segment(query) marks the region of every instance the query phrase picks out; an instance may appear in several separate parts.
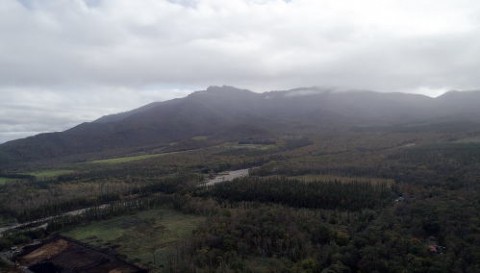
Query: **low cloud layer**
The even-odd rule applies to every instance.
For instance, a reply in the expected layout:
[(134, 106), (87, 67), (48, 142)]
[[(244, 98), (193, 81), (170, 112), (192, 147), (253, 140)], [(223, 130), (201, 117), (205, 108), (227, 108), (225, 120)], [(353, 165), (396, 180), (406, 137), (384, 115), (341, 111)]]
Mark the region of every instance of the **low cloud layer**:
[(435, 95), (450, 89), (477, 89), (480, 85), (480, 2), (471, 0), (367, 0), (363, 1), (303, 0), (115, 0), (3, 0), (0, 6), (0, 124), (0, 142), (40, 132), (62, 130), (83, 121), (91, 120), (105, 114), (126, 110), (154, 100), (161, 100), (181, 96), (191, 91), (215, 84), (227, 84), (262, 91), (273, 89), (285, 89), (302, 86), (328, 86), (385, 91), (399, 91)]

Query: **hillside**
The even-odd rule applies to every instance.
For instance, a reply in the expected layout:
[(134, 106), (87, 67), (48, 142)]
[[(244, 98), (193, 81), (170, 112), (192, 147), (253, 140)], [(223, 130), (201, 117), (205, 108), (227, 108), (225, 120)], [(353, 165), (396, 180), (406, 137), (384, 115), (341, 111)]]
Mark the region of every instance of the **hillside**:
[(275, 91), (263, 93), (257, 93), (232, 87), (211, 87), (204, 91), (195, 92), (184, 98), (152, 103), (128, 112), (102, 117), (92, 122), (84, 123), (63, 132), (49, 133), (12, 141), (0, 145), (0, 164), (4, 166), (22, 162), (69, 157), (81, 158), (87, 154), (95, 156), (103, 153), (120, 154), (139, 150), (164, 149), (173, 143), (177, 143), (201, 136), (211, 140), (219, 140), (240, 141), (244, 139), (267, 139), (285, 134), (302, 134), (375, 127), (401, 127), (442, 125), (438, 128), (450, 127), (454, 125), (463, 124), (471, 129), (476, 127), (477, 121), (480, 116), (480, 92), (450, 92), (437, 98), (432, 98), (420, 95), (396, 93), (379, 93), (368, 91), (355, 91), (333, 92), (316, 88), (302, 88), (285, 91)]
[[(4, 144), (1, 148), (8, 156), (33, 159), (26, 165), (10, 165), (0, 173), (0, 254), (41, 239), (44, 244), (59, 234), (98, 251), (95, 257), (116, 257), (154, 273), (203, 272), (378, 272), (477, 272), (480, 267), (480, 202), (480, 130), (477, 92), (450, 92), (438, 98), (404, 94), (387, 94), (364, 91), (342, 92), (314, 89), (298, 89), (260, 94), (228, 87), (218, 87), (194, 93), (185, 98), (150, 104), (132, 111), (104, 117), (61, 133), (47, 134)], [(62, 268), (75, 267), (77, 263), (45, 257), (28, 263), (20, 253), (12, 261), (34, 269), (48, 262)], [(89, 261), (90, 252), (75, 253), (76, 260)], [(72, 254), (68, 248), (59, 256)], [(0, 271), (10, 266), (0, 264)]]

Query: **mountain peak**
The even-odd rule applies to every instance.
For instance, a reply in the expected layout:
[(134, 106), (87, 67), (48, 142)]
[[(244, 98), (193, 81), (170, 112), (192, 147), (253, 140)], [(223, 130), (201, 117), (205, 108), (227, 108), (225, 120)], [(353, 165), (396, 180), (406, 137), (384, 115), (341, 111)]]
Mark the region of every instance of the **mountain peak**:
[(447, 92), (438, 97), (439, 98), (448, 98), (448, 99), (456, 97), (464, 97), (479, 96), (480, 90), (469, 90), (461, 91), (455, 90), (451, 90)]
[(227, 92), (232, 93), (245, 93), (245, 92), (249, 93), (253, 93), (252, 91), (245, 89), (241, 89), (236, 87), (225, 85), (221, 86), (210, 86), (204, 91), (211, 93)]
[(131, 111), (101, 118), (94, 122), (86, 123), (61, 133), (43, 135), (0, 145), (0, 154), (4, 154), (5, 162), (15, 161), (22, 162), (38, 160), (48, 157), (81, 156), (88, 153), (115, 153), (151, 147), (166, 147), (172, 143), (187, 141), (196, 136), (207, 136), (214, 141), (237, 141), (254, 132), (257, 137), (263, 131), (262, 137), (268, 137), (272, 134), (286, 134), (308, 132), (327, 132), (333, 129), (345, 129), (357, 126), (391, 126), (428, 121), (434, 122), (443, 121), (446, 117), (452, 120), (476, 121), (480, 115), (480, 92), (449, 92), (439, 100), (417, 95), (396, 93), (356, 92), (336, 92), (331, 90), (313, 87), (301, 88), (284, 91), (274, 91), (261, 94), (230, 86), (211, 86), (205, 90), (192, 93), (188, 97), (153, 103)]
[(250, 97), (258, 94), (248, 90), (225, 85), (223, 86), (211, 86), (206, 89), (207, 90), (192, 92), (188, 97), (191, 99), (203, 99), (208, 98), (209, 100), (214, 98), (227, 99), (231, 99), (235, 100), (236, 99)]

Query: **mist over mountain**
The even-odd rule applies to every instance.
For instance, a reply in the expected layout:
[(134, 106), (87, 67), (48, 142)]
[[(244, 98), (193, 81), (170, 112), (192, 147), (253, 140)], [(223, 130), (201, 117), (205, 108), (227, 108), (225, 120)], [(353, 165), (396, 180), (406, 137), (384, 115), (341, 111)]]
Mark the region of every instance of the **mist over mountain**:
[(177, 143), (197, 137), (203, 137), (210, 140), (233, 141), (251, 140), (260, 141), (284, 135), (298, 135), (370, 128), (414, 128), (411, 130), (420, 130), (450, 127), (461, 125), (471, 128), (479, 128), (480, 106), (480, 92), (449, 92), (436, 98), (419, 95), (399, 93), (380, 93), (369, 91), (349, 91), (339, 92), (316, 88), (301, 88), (285, 91), (277, 91), (258, 93), (227, 86), (218, 87), (214, 86), (204, 91), (197, 91), (183, 98), (160, 102), (155, 102), (131, 111), (102, 117), (92, 122), (83, 123), (63, 132), (49, 133), (12, 141), (0, 145), (0, 164), (6, 165), (18, 162), (25, 162), (85, 154), (120, 153), (138, 150), (166, 149)]

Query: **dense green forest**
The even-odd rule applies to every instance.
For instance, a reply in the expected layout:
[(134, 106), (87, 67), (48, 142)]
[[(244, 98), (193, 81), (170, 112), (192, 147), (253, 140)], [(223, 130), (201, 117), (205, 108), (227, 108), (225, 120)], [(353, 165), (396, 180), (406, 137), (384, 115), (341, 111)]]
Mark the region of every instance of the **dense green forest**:
[(233, 202), (246, 201), (254, 201), (268, 203), (277, 203), (294, 207), (307, 208), (339, 209), (348, 210), (358, 210), (366, 208), (378, 208), (392, 199), (393, 193), (386, 184), (373, 184), (354, 181), (350, 182), (332, 181), (314, 181), (308, 182), (280, 177), (278, 178), (248, 178), (238, 179), (232, 182), (225, 182), (197, 192), (198, 196), (211, 196), (226, 200)]
[[(345, 273), (402, 272), (480, 272), (480, 143), (473, 140), (475, 136), (452, 132), (427, 132), (353, 131), (334, 138), (330, 135), (306, 135), (299, 138), (281, 137), (272, 143), (225, 143), (191, 151), (110, 161), (85, 162), (55, 167), (71, 171), (52, 177), (35, 177), (33, 168), (2, 174), (7, 180), (0, 184), (0, 209), (2, 225), (33, 220), (88, 207), (86, 213), (53, 218), (46, 229), (17, 229), (6, 232), (0, 239), (2, 249), (66, 231), (74, 233), (76, 227), (156, 208), (168, 208), (185, 214), (204, 217), (189, 236), (175, 242), (164, 255), (165, 263), (138, 264), (157, 272), (236, 272), (292, 272)], [(249, 168), (250, 176), (207, 186), (205, 182), (219, 172)]]

